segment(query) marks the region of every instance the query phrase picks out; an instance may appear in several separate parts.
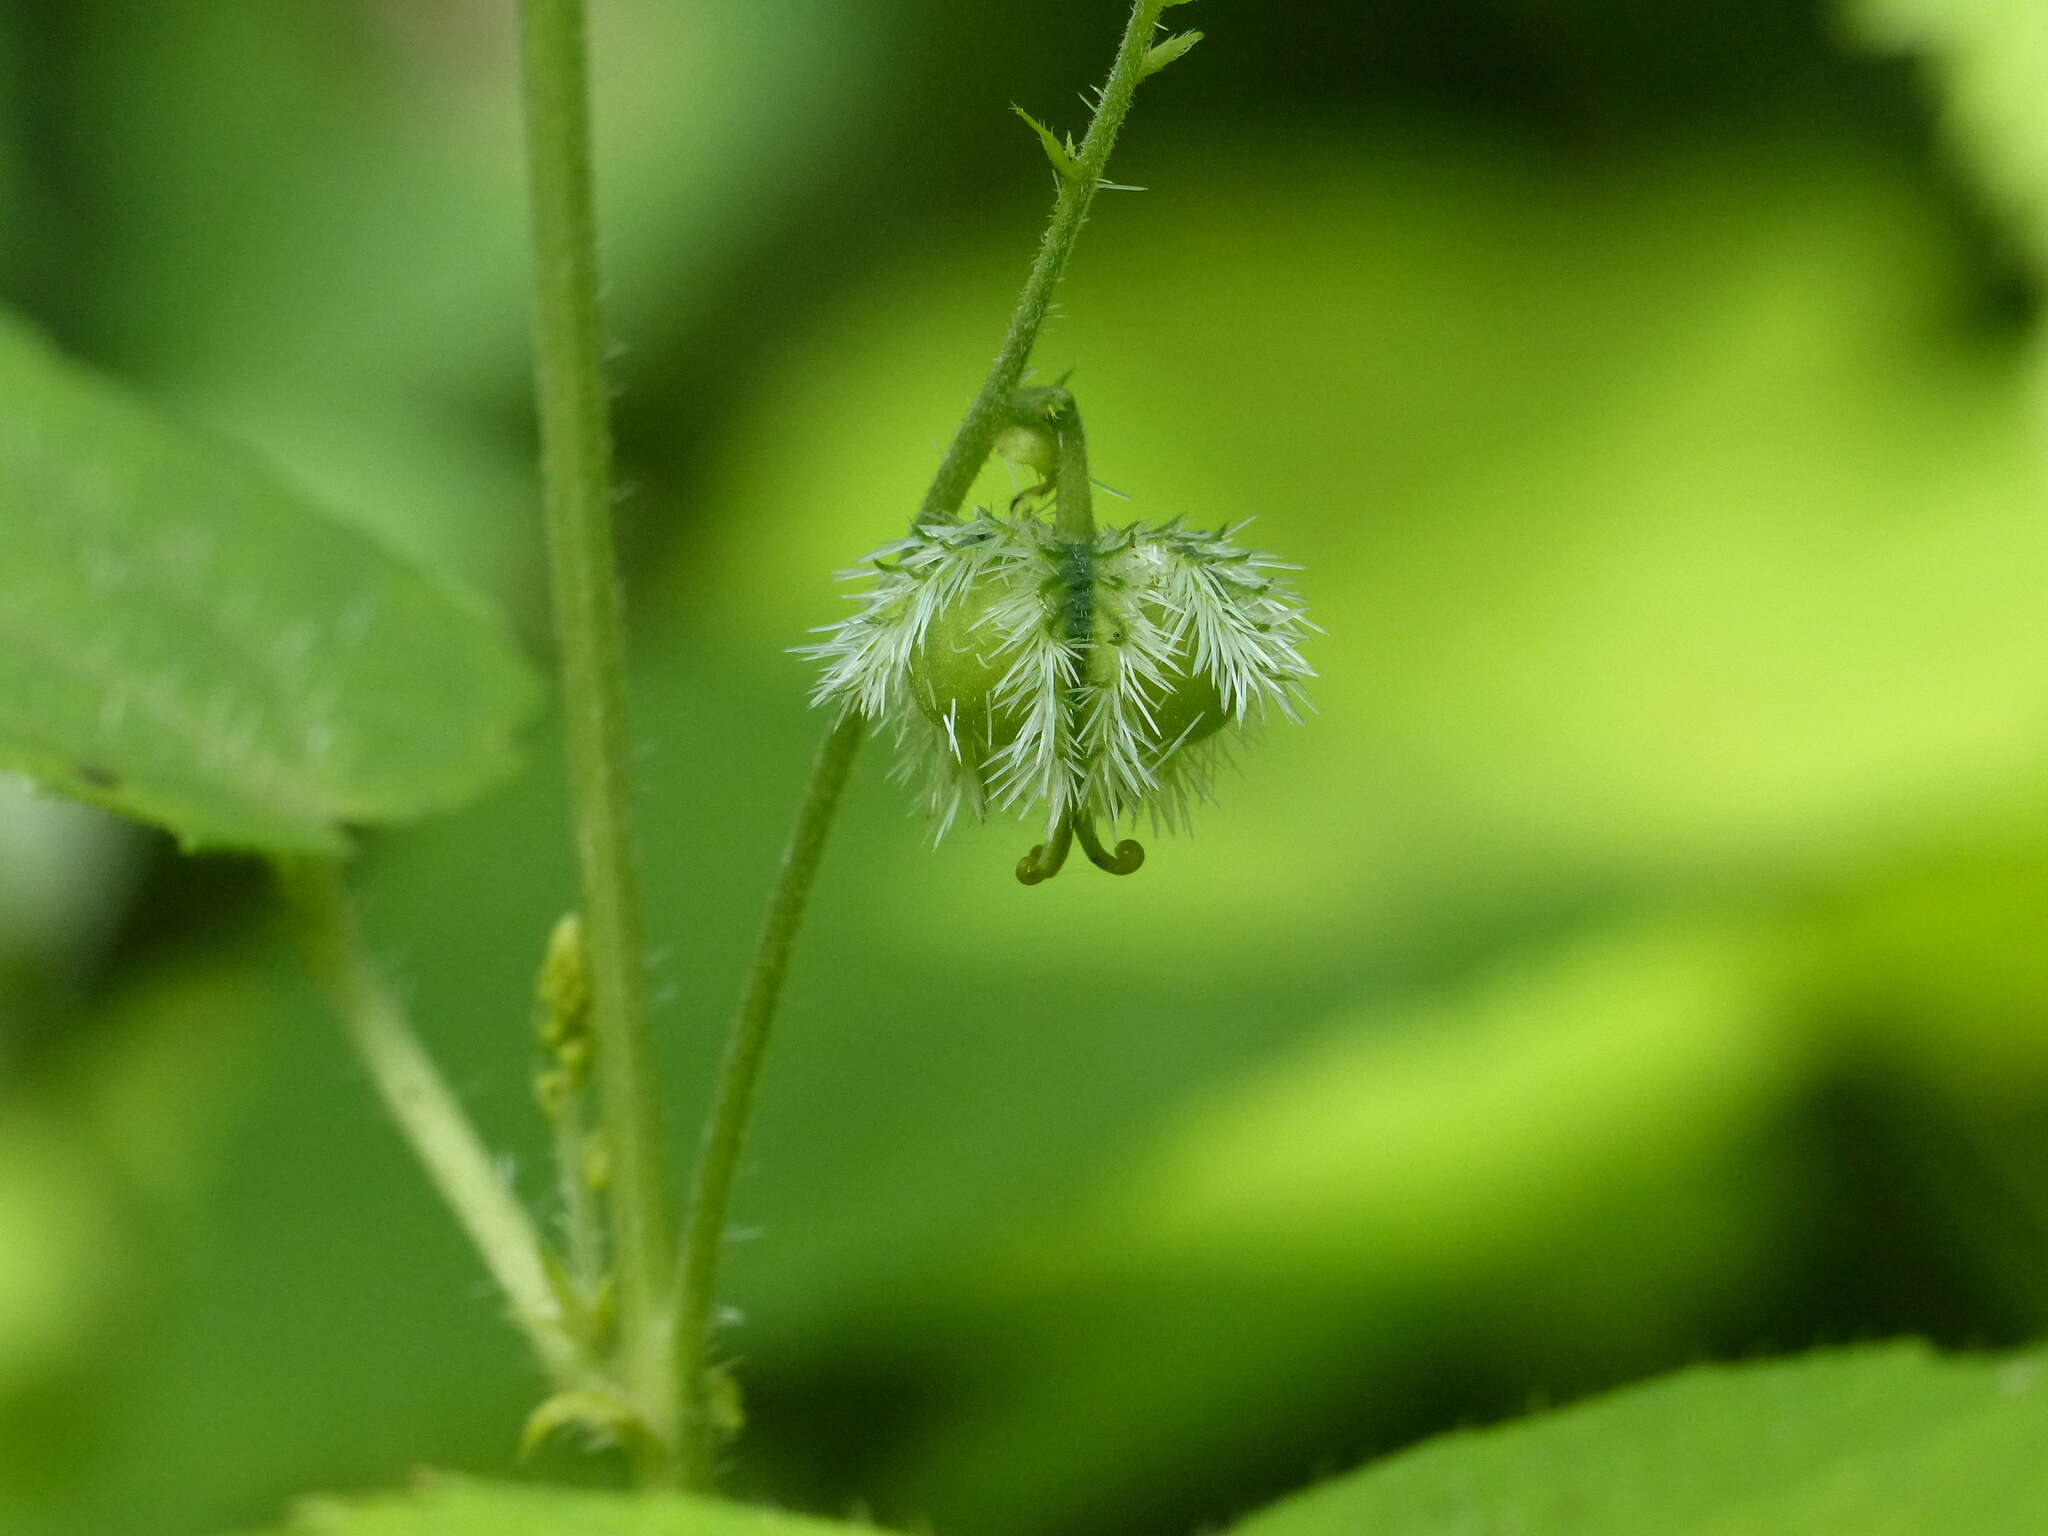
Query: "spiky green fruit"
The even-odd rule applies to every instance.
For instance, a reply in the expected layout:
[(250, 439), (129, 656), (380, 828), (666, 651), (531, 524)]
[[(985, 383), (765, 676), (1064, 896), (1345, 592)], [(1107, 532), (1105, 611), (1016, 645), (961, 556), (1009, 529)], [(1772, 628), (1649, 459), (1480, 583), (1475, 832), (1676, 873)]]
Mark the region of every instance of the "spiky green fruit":
[(809, 650), (827, 663), (815, 700), (894, 727), (907, 771), (922, 773), (940, 832), (964, 809), (979, 816), (990, 806), (1043, 815), (1049, 832), (1078, 819), (1179, 825), (1193, 796), (1206, 796), (1222, 733), (1276, 708), (1292, 717), (1310, 671), (1297, 649), (1310, 626), (1279, 560), (1238, 546), (1230, 535), (1148, 525), (1098, 530), (1086, 543), (1062, 537), (1053, 525), (1029, 514), (1007, 520), (985, 512), (966, 522), (932, 524), (874, 554), (856, 574), (873, 577), (858, 613)]

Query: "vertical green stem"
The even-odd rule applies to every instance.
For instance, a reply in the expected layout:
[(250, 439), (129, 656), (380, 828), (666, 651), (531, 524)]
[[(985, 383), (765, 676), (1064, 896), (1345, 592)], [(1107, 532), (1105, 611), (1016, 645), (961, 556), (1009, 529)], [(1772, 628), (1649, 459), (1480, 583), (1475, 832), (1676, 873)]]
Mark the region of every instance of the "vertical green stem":
[(829, 831), (865, 728), (859, 717), (847, 716), (827, 734), (815, 758), (803, 801), (787, 842), (725, 1056), (697, 1168), (681, 1259), (680, 1310), (676, 1343), (684, 1392), (683, 1485), (707, 1491), (714, 1483), (717, 1431), (710, 1412), (711, 1335), (718, 1269), (725, 1238), (731, 1194), (763, 1060), (789, 964)]
[(1054, 473), (1056, 525), (1061, 537), (1093, 550), (1095, 530), (1092, 508), (1092, 485), (1080, 412), (1072, 397), (1063, 393), (1053, 426), (1057, 447)]
[(577, 1384), (585, 1366), (548, 1273), (541, 1239), (525, 1209), (500, 1175), (478, 1134), (411, 1027), (404, 1012), (364, 950), (339, 870), (330, 861), (309, 859), (279, 864), (277, 874), (309, 973), (332, 1004), (385, 1107), (484, 1262), (547, 1375), (558, 1390)]
[(549, 556), (581, 897), (592, 968), (595, 1097), (614, 1160), (611, 1206), (622, 1384), (648, 1429), (652, 1447), (639, 1468), (645, 1483), (671, 1482), (677, 1405), (671, 1326), (672, 1243), (644, 953), (642, 900), (629, 788), (623, 623), (614, 549), (609, 401), (604, 375), (591, 183), (583, 0), (524, 0), (522, 53), (535, 269), (537, 381)]
[(920, 506), (920, 519), (956, 514), (1003, 426), (1010, 396), (1021, 380), (1076, 239), (1102, 181), (1119, 132), (1143, 75), (1152, 35), (1167, 0), (1136, 0), (1095, 112), (1075, 158), (1074, 172), (1062, 176), (1053, 212), (990, 372), (971, 404)]

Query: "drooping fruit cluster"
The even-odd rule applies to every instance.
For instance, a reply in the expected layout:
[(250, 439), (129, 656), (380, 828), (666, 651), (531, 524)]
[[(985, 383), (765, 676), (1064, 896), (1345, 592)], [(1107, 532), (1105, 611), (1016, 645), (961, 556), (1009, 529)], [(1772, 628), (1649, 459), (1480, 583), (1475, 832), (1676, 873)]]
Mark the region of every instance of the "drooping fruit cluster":
[[(1047, 840), (1019, 868), (1028, 884), (1052, 874), (1076, 836), (1093, 861), (1118, 873), (1134, 869), (1144, 855), (1135, 841), (1104, 849), (1094, 824), (1184, 825), (1191, 800), (1207, 797), (1228, 728), (1244, 727), (1274, 708), (1294, 719), (1310, 671), (1298, 648), (1311, 626), (1280, 560), (1234, 543), (1235, 528), (1203, 533), (1173, 523), (1097, 529), (1057, 502), (1074, 498), (1075, 475), (1062, 474), (1057, 492), (1022, 498), (1007, 518), (984, 510), (964, 521), (928, 520), (845, 575), (870, 578), (858, 612), (805, 651), (826, 663), (814, 701), (893, 728), (903, 775), (920, 778), (940, 836), (963, 811), (978, 817), (992, 808), (1044, 816)], [(1060, 389), (1060, 450), (1077, 459), (1078, 418)]]

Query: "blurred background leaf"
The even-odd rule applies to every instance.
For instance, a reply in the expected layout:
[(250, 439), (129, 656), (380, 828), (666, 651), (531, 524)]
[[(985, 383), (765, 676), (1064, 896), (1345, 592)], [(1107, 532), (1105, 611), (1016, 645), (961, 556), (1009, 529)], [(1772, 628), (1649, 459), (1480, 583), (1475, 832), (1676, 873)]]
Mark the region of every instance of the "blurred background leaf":
[(146, 403), (58, 357), (24, 327), (0, 313), (0, 500), (12, 538), (0, 588), (0, 763), (65, 793), (168, 828), (185, 848), (338, 853), (345, 823), (403, 821), (457, 803), (511, 766), (510, 734), (525, 713), (533, 682), (492, 613), (329, 519), (261, 465), (157, 416)]
[[(1415, 1439), (1714, 1357), (1908, 1333), (1963, 1347), (2019, 1343), (2048, 1320), (2048, 851), (2044, 487), (2032, 251), (1947, 153), (1925, 64), (1846, 48), (1847, 15), (1794, 0), (1274, 7), (1201, 0), (1204, 46), (1147, 86), (1113, 174), (1154, 190), (1101, 203), (1039, 360), (1086, 399), (1098, 470), (1138, 517), (1257, 518), (1251, 538), (1307, 565), (1321, 714), (1270, 733), (1189, 839), (1159, 842), (1140, 877), (1013, 884), (1028, 829), (977, 828), (933, 851), (873, 753), (828, 858), (743, 1182), (727, 1336), (749, 1398), (734, 1490), (835, 1515), (866, 1499), (888, 1525), (1078, 1536), (1205, 1527)], [(682, 1158), (818, 721), (790, 647), (843, 611), (830, 574), (898, 530), (991, 352), (1044, 210), (1043, 154), (1007, 104), (1069, 129), (1109, 46), (1099, 5), (597, 3), (600, 172), (631, 497), (626, 535), (676, 1150)], [(87, 850), (1, 873), (16, 985), (0, 993), (0, 1221), (23, 1235), (0, 1385), (0, 1529), (40, 1536), (258, 1529), (305, 1489), (399, 1485), (422, 1462), (503, 1478), (536, 1389), (459, 1243), (274, 941), (251, 870), (69, 826), (32, 801), (10, 821), (22, 846)], [(0, 5), (0, 285), (70, 347), (272, 458), (347, 518), (504, 602), (539, 640), (509, 11), (491, 3)], [(464, 814), (367, 844), (367, 914), (436, 1047), (530, 1192), (546, 1187), (523, 1056), (531, 965), (571, 886), (551, 728), (522, 775)], [(614, 1476), (565, 1449), (535, 1475)]]
[(1856, 34), (1872, 46), (1914, 53), (1925, 62), (1964, 162), (2006, 213), (2037, 265), (2048, 260), (2048, 142), (2042, 134), (2041, 80), (2048, 74), (2048, 15), (2021, 0), (1856, 0), (1849, 13)]

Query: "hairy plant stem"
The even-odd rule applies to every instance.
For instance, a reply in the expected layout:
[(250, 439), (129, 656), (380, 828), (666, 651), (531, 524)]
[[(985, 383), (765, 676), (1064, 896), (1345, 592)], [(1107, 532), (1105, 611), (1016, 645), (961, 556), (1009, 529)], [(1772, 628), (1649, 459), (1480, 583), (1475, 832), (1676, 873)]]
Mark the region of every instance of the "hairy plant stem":
[(991, 370), (973, 400), (920, 506), (919, 519), (956, 515), (1004, 425), (1012, 393), (1022, 379), (1073, 246), (1102, 181), (1119, 132), (1144, 73), (1152, 34), (1169, 0), (1136, 0), (1095, 112), (1075, 157), (1073, 173), (1061, 175), (1054, 209)]
[(601, 1222), (602, 1208), (591, 1182), (589, 1164), (592, 1140), (580, 1094), (562, 1106), (552, 1125), (557, 1191), (562, 1210), (565, 1272), (580, 1302), (588, 1309), (602, 1291), (604, 1250)]
[(306, 859), (278, 863), (277, 875), (309, 973), (332, 1004), (385, 1107), (481, 1257), (507, 1303), (512, 1322), (522, 1332), (555, 1390), (569, 1389), (586, 1375), (586, 1364), (550, 1275), (541, 1239), (528, 1214), (493, 1163), (485, 1145), (411, 1027), (405, 1013), (365, 951), (339, 869), (328, 859)]
[(698, 1163), (680, 1263), (677, 1344), (680, 1376), (686, 1392), (682, 1456), (684, 1487), (708, 1491), (715, 1479), (718, 1433), (711, 1410), (711, 1348), (718, 1267), (725, 1241), (730, 1199), (762, 1064), (791, 957), (833, 819), (865, 729), (862, 720), (849, 716), (834, 726), (821, 743), (784, 852), (719, 1075), (715, 1097)]
[[(719, 1429), (712, 1412), (712, 1344), (718, 1276), (732, 1191), (758, 1079), (792, 949), (865, 722), (850, 714), (833, 726), (820, 746), (783, 859), (723, 1063), (696, 1175), (679, 1268), (680, 1297), (676, 1349), (683, 1396), (682, 1479), (686, 1488), (708, 1492), (715, 1484)], [(1172, 0), (1137, 0), (1071, 173), (1062, 175), (1053, 213), (991, 370), (966, 413), (913, 520), (955, 516), (1013, 412), (1012, 394), (1018, 386), (1136, 90), (1158, 17)]]
[(1096, 529), (1092, 512), (1092, 489), (1084, 433), (1079, 408), (1065, 392), (1054, 429), (1057, 448), (1054, 476), (1056, 528), (1062, 537), (1089, 550), (1092, 554)]
[(619, 1382), (647, 1432), (637, 1455), (639, 1480), (652, 1486), (674, 1482), (678, 1400), (672, 1337), (673, 1244), (645, 963), (644, 916), (629, 784), (623, 623), (614, 549), (609, 398), (604, 373), (591, 184), (584, 5), (581, 0), (523, 0), (522, 60), (535, 273), (537, 385), (547, 536), (581, 901), (590, 957), (595, 1090), (599, 1115), (612, 1154), (611, 1245), (617, 1285)]

